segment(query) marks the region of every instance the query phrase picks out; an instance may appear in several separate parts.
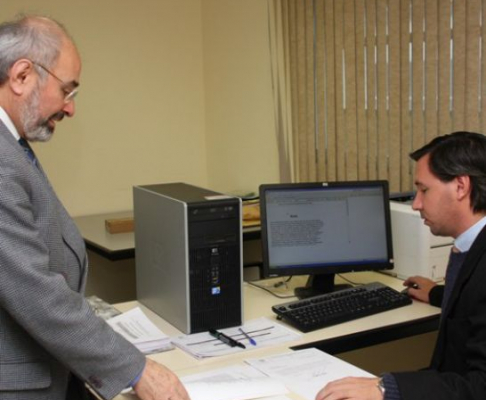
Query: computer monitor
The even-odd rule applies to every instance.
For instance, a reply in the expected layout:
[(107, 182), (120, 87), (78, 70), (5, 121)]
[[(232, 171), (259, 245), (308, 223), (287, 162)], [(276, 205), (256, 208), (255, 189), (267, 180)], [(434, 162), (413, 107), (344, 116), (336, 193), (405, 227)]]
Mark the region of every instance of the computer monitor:
[(295, 289), (299, 299), (336, 290), (334, 283), (334, 274), (355, 271), (388, 270), (393, 268), (393, 256), (388, 181), (371, 181), (330, 182), (279, 184), (265, 184), (260, 186), (261, 230), (263, 257), (263, 277), (302, 275), (311, 275), (306, 288)]

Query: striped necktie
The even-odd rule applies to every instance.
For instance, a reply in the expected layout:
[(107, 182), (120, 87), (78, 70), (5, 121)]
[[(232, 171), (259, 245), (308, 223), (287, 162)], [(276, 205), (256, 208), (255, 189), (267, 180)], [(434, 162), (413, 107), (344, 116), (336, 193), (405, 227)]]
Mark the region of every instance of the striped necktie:
[(22, 147), (25, 153), (32, 163), (37, 167), (38, 167), (38, 162), (36, 157), (28, 142), (25, 139), (21, 138), (18, 141), (19, 143)]

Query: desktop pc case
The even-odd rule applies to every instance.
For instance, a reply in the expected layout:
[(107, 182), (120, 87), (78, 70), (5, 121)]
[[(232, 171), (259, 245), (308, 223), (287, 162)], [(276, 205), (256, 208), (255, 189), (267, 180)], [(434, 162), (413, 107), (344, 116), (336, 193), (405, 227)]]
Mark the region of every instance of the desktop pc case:
[(146, 306), (186, 334), (201, 332), (210, 329), (218, 329), (242, 324), (242, 249), (241, 200), (197, 187), (182, 183), (169, 183), (134, 187), (135, 254), (136, 258), (136, 277), (137, 299)]
[(448, 237), (434, 236), (430, 231), (429, 227), (424, 224), (419, 212), (412, 209), (410, 202), (403, 202), (391, 201), (390, 204), (392, 224), (393, 243), (395, 262), (395, 268), (388, 273), (401, 279), (407, 279), (408, 277), (418, 275), (426, 277), (436, 282), (444, 280), (450, 252), (453, 244), (453, 237)]

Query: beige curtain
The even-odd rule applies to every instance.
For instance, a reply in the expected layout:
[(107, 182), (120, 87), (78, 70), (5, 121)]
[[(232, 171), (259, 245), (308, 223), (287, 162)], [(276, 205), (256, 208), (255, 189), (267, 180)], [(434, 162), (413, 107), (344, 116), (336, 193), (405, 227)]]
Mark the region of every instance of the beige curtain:
[(275, 123), (276, 131), (276, 138), (278, 145), (280, 182), (291, 182), (295, 173), (292, 131), (292, 112), (291, 105), (289, 64), (288, 39), (286, 21), (282, 13), (282, 5), (275, 1), (269, 1), (268, 3), (270, 50)]
[(392, 191), (407, 191), (413, 188), (413, 169), (407, 154), (436, 136), (459, 130), (486, 132), (486, 57), (484, 45), (486, 37), (486, 0), (269, 0), (270, 39), (273, 44), (272, 61), (276, 102), (276, 119), (282, 162), (292, 181), (314, 181), (388, 179)]

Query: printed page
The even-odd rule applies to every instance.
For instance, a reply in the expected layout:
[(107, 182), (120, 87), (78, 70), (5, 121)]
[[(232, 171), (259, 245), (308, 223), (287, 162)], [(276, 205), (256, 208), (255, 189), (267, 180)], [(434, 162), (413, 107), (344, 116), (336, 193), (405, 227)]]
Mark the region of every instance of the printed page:
[(214, 370), (208, 372), (182, 377), (181, 380), (189, 394), (191, 400), (245, 400), (286, 394), (288, 391), (284, 384), (276, 379), (271, 378), (254, 368), (248, 365), (238, 365), (230, 367)]
[(373, 375), (350, 364), (317, 349), (305, 349), (263, 358), (246, 360), (246, 362), (259, 370), (269, 376), (284, 382), (291, 391), (309, 400), (314, 400), (317, 393), (328, 383), (337, 379), (349, 376), (358, 377), (373, 377)]
[(257, 348), (277, 345), (286, 342), (299, 339), (302, 335), (293, 330), (267, 318), (262, 317), (254, 320), (249, 321), (240, 327), (236, 327), (218, 330), (235, 340), (245, 345), (246, 349), (238, 347), (232, 347), (226, 344), (212, 336), (208, 332), (204, 332), (190, 335), (182, 335), (171, 339), (174, 344), (195, 357), (200, 358), (220, 356)]
[(146, 354), (174, 349), (170, 341), (170, 338), (152, 323), (139, 307), (133, 309), (110, 319), (107, 322), (114, 330), (136, 346), (141, 351)]

